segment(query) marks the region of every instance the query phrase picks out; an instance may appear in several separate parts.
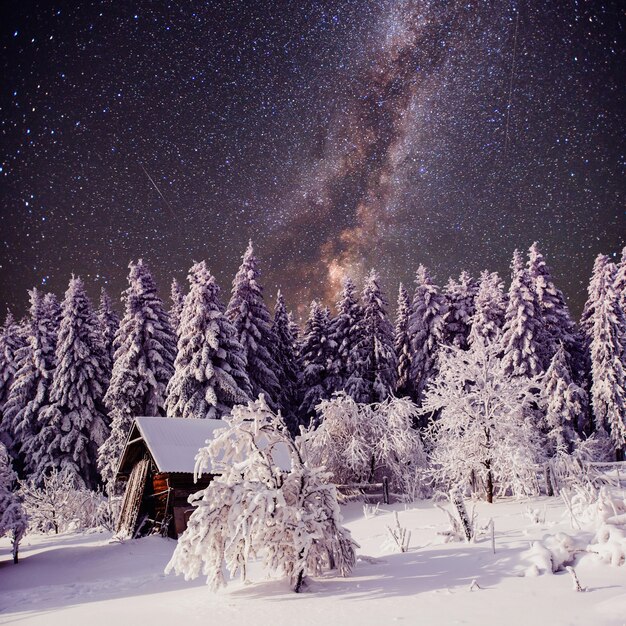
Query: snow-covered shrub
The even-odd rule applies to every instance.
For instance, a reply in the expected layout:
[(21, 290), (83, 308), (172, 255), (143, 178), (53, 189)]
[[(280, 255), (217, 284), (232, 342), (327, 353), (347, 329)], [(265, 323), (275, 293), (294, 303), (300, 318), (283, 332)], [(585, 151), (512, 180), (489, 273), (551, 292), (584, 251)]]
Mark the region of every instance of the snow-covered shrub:
[(6, 534), (10, 535), (12, 544), (12, 552), (14, 563), (18, 563), (18, 556), (19, 544), (27, 529), (28, 523), (28, 519), (18, 495), (13, 489), (16, 478), (16, 475), (11, 466), (10, 458), (4, 445), (0, 443), (0, 538)]
[(407, 398), (390, 398), (377, 404), (359, 404), (346, 394), (340, 393), (330, 400), (324, 400), (317, 407), (320, 425), (315, 429), (303, 432), (301, 438), (309, 460), (315, 465), (323, 466), (330, 471), (336, 484), (379, 482), (384, 477), (388, 477), (392, 490), (411, 495), (423, 487), (423, 472), (426, 466), (426, 457), (420, 436), (412, 426), (414, 418), (417, 414), (418, 408)]
[(524, 554), (525, 558), (529, 560), (530, 564), (525, 573), (526, 576), (535, 576), (545, 574), (551, 574), (565, 569), (565, 567), (574, 563), (577, 554), (586, 551), (578, 545), (570, 535), (560, 532), (553, 535), (546, 536), (543, 540), (534, 542), (529, 550)]
[(191, 496), (189, 501), (197, 507), (190, 517), (187, 529), (180, 539), (166, 570), (183, 574), (187, 580), (204, 573), (210, 586), (216, 588), (225, 583), (225, 569), (232, 575), (239, 573), (245, 580), (247, 564), (252, 559), (260, 559), (268, 570), (277, 572), (287, 577), (296, 593), (301, 590), (305, 575), (320, 575), (325, 568), (336, 569), (343, 577), (349, 574), (355, 563), (355, 543), (342, 523), (334, 485), (329, 484), (330, 474), (305, 462), (300, 444), (292, 440), (284, 423), (268, 406), (261, 395), (258, 400), (245, 406), (236, 406), (224, 420), (227, 427), (216, 432), (213, 440), (199, 452), (196, 461), (196, 474), (200, 475), (209, 468), (218, 474), (206, 489)]
[(438, 419), (431, 421), (426, 434), (432, 448), (431, 456), (432, 474), (435, 482), (446, 490), (453, 486), (473, 486), (480, 481), (484, 484), (487, 500), (491, 503), (495, 491), (517, 495), (527, 495), (536, 491), (535, 465), (542, 453), (538, 429), (529, 416), (529, 410), (536, 401), (537, 379), (513, 375), (507, 371), (498, 341), (490, 342), (476, 336), (469, 350), (464, 351), (452, 346), (441, 348), (439, 373), (427, 388), (420, 412), (427, 414), (439, 413)]
[(20, 482), (19, 492), (29, 517), (31, 531), (43, 532), (55, 531), (53, 533), (99, 528), (111, 529), (114, 523), (115, 510), (102, 493), (86, 489), (77, 481), (75, 473), (69, 468), (63, 471), (54, 470), (49, 474), (43, 476), (39, 484), (32, 480)]
[(602, 525), (598, 530), (592, 544), (588, 546), (587, 550), (595, 554), (602, 562), (615, 566), (623, 566), (626, 562), (626, 522), (620, 526), (609, 524)]
[(409, 548), (411, 537), (411, 531), (404, 527), (400, 524), (397, 510), (394, 513), (395, 524), (393, 527), (387, 526), (388, 535), (383, 547), (386, 548), (391, 548), (402, 553), (407, 552)]

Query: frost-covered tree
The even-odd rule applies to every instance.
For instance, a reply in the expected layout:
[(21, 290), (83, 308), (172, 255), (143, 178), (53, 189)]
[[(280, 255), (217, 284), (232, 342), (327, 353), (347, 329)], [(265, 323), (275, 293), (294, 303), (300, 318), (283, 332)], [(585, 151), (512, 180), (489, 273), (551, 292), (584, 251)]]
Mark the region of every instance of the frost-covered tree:
[(412, 311), (409, 323), (409, 335), (411, 339), (411, 370), (410, 381), (412, 386), (411, 397), (419, 404), (422, 398), (424, 389), (429, 381), (437, 374), (437, 356), (440, 346), (445, 340), (445, 323), (446, 305), (444, 296), (440, 293), (439, 288), (434, 284), (428, 270), (421, 264), (417, 271), (415, 280), (416, 286), (412, 303)]
[(17, 564), (18, 560), (19, 544), (28, 527), (28, 518), (25, 512), (18, 494), (15, 490), (17, 476), (11, 465), (11, 459), (4, 445), (0, 443), (0, 536), (9, 535), (11, 540), (13, 561)]
[(171, 294), (170, 292), (171, 307), (169, 312), (171, 325), (174, 331), (177, 333), (180, 322), (185, 299), (185, 294), (178, 281), (174, 278), (171, 285)]
[(445, 321), (446, 327), (446, 343), (467, 350), (472, 318), (475, 311), (475, 299), (477, 292), (477, 284), (465, 270), (460, 275), (458, 281), (451, 278), (445, 287), (446, 307)]
[(394, 490), (413, 495), (421, 485), (420, 479), (427, 464), (426, 454), (418, 432), (412, 426), (418, 407), (407, 398), (390, 397), (380, 403), (370, 404), (357, 403), (353, 398), (343, 392), (330, 399), (322, 401), (318, 406), (319, 426), (302, 434), (308, 460), (317, 466), (323, 466), (332, 473), (333, 479), (336, 484), (377, 482), (386, 476)]
[(519, 251), (515, 249), (512, 265), (512, 281), (510, 287), (502, 338), (502, 347), (506, 370), (510, 375), (532, 377), (544, 371), (542, 356), (543, 325), (536, 295), (533, 289), (529, 274), (523, 263), (523, 258)]
[(554, 355), (543, 379), (541, 395), (541, 405), (545, 412), (543, 428), (547, 441), (547, 452), (551, 458), (559, 454), (568, 454), (574, 451), (575, 445), (579, 439), (577, 432), (579, 422), (583, 417), (586, 406), (586, 392), (572, 380), (565, 347), (561, 344)]
[(451, 346), (441, 350), (439, 372), (426, 391), (421, 411), (425, 413), (439, 412), (439, 418), (431, 421), (426, 433), (432, 445), (431, 460), (435, 480), (443, 487), (475, 485), (479, 481), (483, 483), (487, 501), (492, 502), (496, 486), (503, 493), (523, 494), (531, 492), (534, 484), (534, 465), (543, 455), (537, 428), (526, 417), (527, 408), (537, 402), (537, 389), (541, 386), (538, 377), (513, 376), (501, 355), (498, 342), (487, 342), (481, 337), (477, 337), (467, 352)]
[(257, 397), (263, 392), (268, 403), (274, 408), (280, 392), (277, 374), (278, 368), (273, 356), (273, 348), (275, 341), (272, 331), (272, 320), (263, 298), (263, 290), (259, 282), (260, 273), (258, 260), (254, 254), (254, 249), (250, 241), (232, 286), (232, 295), (226, 311), (227, 316), (236, 329), (237, 337), (243, 348), (247, 364), (247, 372), (252, 390), (252, 397)]
[(38, 416), (40, 408), (49, 404), (49, 393), (55, 366), (55, 352), (60, 311), (58, 302), (52, 294), (43, 294), (34, 288), (30, 293), (30, 317), (26, 333), (26, 344), (17, 352), (15, 377), (5, 404), (3, 423), (11, 443), (11, 454), (16, 459), (20, 474), (27, 473), (32, 470), (30, 460), (25, 457), (24, 448), (39, 429)]
[(272, 331), (275, 338), (274, 355), (278, 368), (279, 392), (277, 403), (282, 415), (293, 435), (297, 433), (299, 422), (297, 411), (299, 407), (299, 361), (297, 353), (296, 340), (292, 334), (292, 328), (282, 293), (279, 290), (276, 300)]
[(411, 338), (409, 334), (409, 324), (411, 313), (411, 306), (409, 294), (401, 283), (399, 287), (394, 335), (394, 348), (397, 359), (397, 371), (396, 394), (401, 397), (410, 395), (411, 386), (410, 382), (411, 362)]
[(592, 273), (587, 289), (588, 297), (584, 305), (580, 321), (580, 327), (583, 333), (586, 343), (586, 347), (589, 348), (589, 344), (592, 336), (593, 322), (596, 306), (601, 300), (606, 288), (605, 284), (606, 276), (606, 266), (611, 263), (609, 257), (603, 254), (599, 254), (596, 258), (594, 262)]
[(25, 346), (25, 338), (19, 323), (16, 322), (12, 314), (8, 312), (3, 325), (0, 331), (0, 441), (3, 441), (3, 408), (8, 398), (10, 388), (13, 383), (17, 369), (17, 355), (19, 350)]
[(203, 261), (193, 265), (189, 273), (189, 292), (186, 296), (178, 332), (178, 348), (174, 373), (167, 388), (167, 411), (170, 416), (185, 418), (204, 418), (221, 419), (236, 404), (246, 402), (252, 393), (246, 370), (246, 358), (235, 329), (224, 313), (224, 308), (219, 298), (219, 287)]
[(115, 336), (119, 327), (120, 321), (118, 314), (114, 309), (110, 298), (106, 290), (102, 287), (100, 298), (99, 307), (97, 313), (104, 349), (103, 356), (105, 360), (103, 363), (103, 369), (106, 374), (107, 386), (111, 375), (115, 351), (114, 342)]
[(387, 302), (380, 286), (378, 275), (373, 269), (366, 278), (362, 294), (362, 316), (359, 322), (358, 343), (354, 346), (353, 355), (350, 360), (351, 373), (346, 385), (346, 392), (358, 402), (372, 403), (382, 401), (395, 392), (397, 377), (397, 361), (394, 349), (394, 338), (393, 327), (388, 318), (387, 311)]
[(99, 320), (85, 291), (83, 280), (72, 276), (61, 307), (62, 312), (55, 354), (56, 367), (49, 393), (49, 404), (40, 409), (38, 416), (39, 431), (24, 445), (36, 483), (53, 469), (70, 471), (76, 475), (77, 481), (92, 489), (97, 487), (99, 479), (96, 463), (98, 449), (110, 434), (102, 400), (107, 378), (103, 365), (106, 361)]
[(472, 344), (477, 335), (488, 341), (493, 341), (500, 333), (503, 326), (506, 308), (506, 301), (504, 293), (504, 286), (497, 273), (491, 273), (485, 270), (481, 274), (475, 299), (475, 311), (471, 321), (471, 329), (468, 343)]
[(300, 385), (302, 400), (299, 411), (301, 420), (306, 424), (309, 420), (315, 416), (315, 408), (321, 400), (330, 397), (327, 381), (329, 374), (329, 366), (332, 352), (329, 346), (328, 335), (329, 331), (325, 314), (323, 309), (318, 301), (312, 301), (309, 318), (306, 323), (300, 351), (301, 374)]
[(616, 293), (621, 310), (626, 314), (626, 246), (622, 249), (621, 260), (617, 267), (617, 269), (614, 288)]
[(543, 328), (543, 335), (540, 354), (543, 368), (547, 369), (552, 358), (561, 343), (564, 347), (568, 356), (576, 356), (582, 351), (575, 323), (572, 318), (566, 303), (563, 293), (556, 286), (543, 256), (536, 242), (529, 248), (528, 272), (532, 287), (535, 293)]
[(104, 401), (111, 419), (111, 434), (98, 453), (98, 466), (106, 483), (112, 480), (134, 417), (165, 415), (165, 390), (173, 371), (173, 365), (176, 352), (176, 339), (162, 301), (158, 295), (155, 282), (147, 266), (140, 260), (129, 265), (128, 287), (123, 295), (125, 311), (115, 339), (115, 353), (111, 379)]
[(343, 287), (337, 305), (337, 314), (329, 326), (329, 344), (331, 351), (331, 360), (329, 366), (328, 388), (331, 393), (345, 389), (354, 365), (353, 360), (356, 355), (356, 347), (361, 338), (360, 334), (362, 330), (361, 321), (363, 314), (354, 282), (347, 276), (343, 283)]
[(209, 471), (217, 474), (208, 487), (189, 499), (197, 507), (190, 517), (187, 529), (180, 538), (165, 572), (174, 571), (191, 579), (203, 574), (211, 587), (216, 588), (225, 584), (225, 570), (232, 576), (239, 574), (246, 580), (248, 561), (260, 560), (267, 570), (281, 574), (288, 579), (294, 591), (300, 592), (306, 577), (320, 575), (326, 569), (335, 569), (341, 576), (347, 576), (356, 563), (355, 544), (348, 530), (343, 527), (334, 485), (328, 483), (328, 473), (307, 463), (298, 444), (292, 440), (283, 421), (273, 413), (262, 397), (246, 406), (235, 407), (231, 415), (225, 418), (227, 428), (216, 432), (213, 440), (199, 452), (196, 465), (197, 475)]
[(602, 270), (596, 278), (595, 291), (596, 301), (589, 319), (589, 332), (592, 380), (591, 389), (591, 400), (595, 420), (596, 430), (603, 428), (609, 433), (619, 456), (620, 451), (626, 444), (626, 382), (625, 349), (624, 343), (626, 324), (626, 318), (618, 302), (618, 295), (615, 290), (616, 266), (607, 260), (601, 260), (595, 264), (601, 266)]

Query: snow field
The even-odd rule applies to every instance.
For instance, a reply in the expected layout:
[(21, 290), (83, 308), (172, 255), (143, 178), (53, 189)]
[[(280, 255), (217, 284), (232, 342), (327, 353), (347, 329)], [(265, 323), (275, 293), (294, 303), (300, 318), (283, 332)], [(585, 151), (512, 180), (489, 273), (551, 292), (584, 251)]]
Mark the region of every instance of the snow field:
[[(366, 517), (359, 502), (342, 506), (345, 523), (360, 546), (358, 562), (351, 577), (341, 578), (330, 575), (310, 580), (305, 594), (293, 594), (284, 580), (264, 580), (265, 573), (252, 566), (250, 585), (234, 581), (216, 594), (207, 589), (202, 578), (190, 582), (162, 572), (176, 545), (172, 540), (152, 537), (110, 545), (108, 533), (27, 536), (22, 543), (20, 565), (12, 565), (8, 539), (0, 539), (0, 622), (52, 626), (146, 623), (156, 626), (175, 623), (237, 625), (244, 624), (301, 625), (445, 624), (575, 624), (614, 625), (626, 623), (626, 568), (606, 564), (593, 554), (579, 555), (574, 568), (586, 593), (575, 593), (569, 572), (542, 573), (540, 556), (547, 557), (540, 547), (562, 545), (554, 536), (565, 532), (577, 545), (586, 546), (594, 541), (593, 527), (573, 528), (561, 498), (539, 498), (527, 500), (500, 500), (493, 504), (476, 502), (477, 527), (495, 520), (496, 554), (492, 554), (490, 534), (481, 536), (475, 544), (446, 543), (439, 533), (449, 528), (446, 516), (429, 501), (379, 507), (377, 514)], [(397, 512), (400, 525), (411, 531), (411, 543), (407, 553), (392, 550), (386, 527), (395, 525), (393, 511)]]

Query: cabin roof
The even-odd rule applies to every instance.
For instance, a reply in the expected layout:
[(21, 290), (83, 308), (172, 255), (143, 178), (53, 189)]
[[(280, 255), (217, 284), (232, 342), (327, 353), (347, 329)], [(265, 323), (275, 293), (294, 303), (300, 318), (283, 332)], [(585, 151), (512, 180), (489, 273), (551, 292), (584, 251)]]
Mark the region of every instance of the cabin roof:
[(199, 449), (206, 445), (207, 440), (212, 439), (215, 430), (228, 426), (223, 420), (207, 419), (190, 419), (159, 417), (136, 417), (127, 444), (121, 459), (118, 472), (123, 474), (129, 471), (136, 455), (136, 448), (144, 445), (148, 450), (159, 472), (174, 473), (194, 473), (195, 459)]

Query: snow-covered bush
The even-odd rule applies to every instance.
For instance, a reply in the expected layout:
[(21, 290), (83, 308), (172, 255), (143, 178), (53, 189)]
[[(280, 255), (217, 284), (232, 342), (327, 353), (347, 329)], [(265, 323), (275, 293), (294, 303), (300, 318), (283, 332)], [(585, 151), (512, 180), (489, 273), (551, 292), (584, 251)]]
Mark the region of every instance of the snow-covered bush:
[(56, 533), (97, 528), (111, 529), (114, 524), (117, 506), (115, 497), (107, 499), (102, 493), (86, 489), (77, 481), (75, 473), (70, 469), (62, 471), (53, 470), (38, 483), (32, 480), (20, 482), (20, 494), (25, 509), (28, 514), (31, 530), (39, 532), (52, 532)]
[(11, 538), (12, 546), (12, 552), (14, 563), (18, 563), (18, 556), (19, 544), (26, 531), (28, 524), (28, 519), (18, 495), (13, 489), (16, 478), (16, 475), (11, 466), (10, 458), (4, 445), (0, 443), (0, 537), (9, 534)]
[(224, 418), (227, 428), (216, 431), (214, 438), (196, 457), (196, 475), (209, 471), (218, 474), (208, 487), (190, 497), (189, 502), (198, 506), (190, 518), (187, 529), (180, 539), (165, 572), (174, 571), (189, 580), (201, 574), (207, 575), (207, 584), (216, 589), (225, 583), (225, 569), (232, 575), (239, 573), (245, 580), (248, 561), (259, 558), (269, 571), (277, 572), (288, 578), (294, 590), (299, 593), (306, 575), (320, 575), (325, 568), (336, 569), (343, 577), (349, 574), (355, 563), (355, 543), (342, 523), (334, 485), (329, 484), (330, 474), (322, 469), (309, 465), (304, 459), (300, 445), (292, 440), (284, 423), (268, 406), (261, 395), (258, 400), (234, 408), (231, 415)]
[(431, 455), (432, 473), (435, 482), (446, 490), (455, 485), (462, 487), (482, 482), (485, 486), (487, 500), (491, 502), (496, 488), (502, 493), (511, 492), (514, 496), (535, 492), (536, 479), (534, 467), (541, 454), (539, 430), (528, 415), (529, 408), (537, 401), (538, 379), (512, 375), (507, 370), (498, 342), (489, 342), (480, 336), (475, 338), (469, 350), (464, 351), (452, 346), (442, 348), (439, 354), (440, 364), (439, 373), (427, 388), (420, 412), (427, 414), (439, 413), (439, 418), (431, 421), (426, 434), (432, 447)]
[(577, 545), (573, 537), (564, 532), (560, 532), (553, 535), (546, 536), (543, 540), (534, 542), (524, 556), (531, 562), (525, 573), (526, 576), (535, 576), (545, 574), (552, 574), (563, 570), (569, 565), (574, 564), (577, 554), (586, 551)]
[(378, 404), (359, 404), (349, 396), (342, 393), (320, 403), (317, 408), (320, 424), (316, 429), (303, 432), (302, 439), (307, 452), (307, 458), (315, 465), (323, 466), (330, 471), (336, 484), (378, 482), (384, 477), (388, 478), (393, 489), (399, 492), (414, 495), (417, 490), (415, 485), (423, 486), (422, 475), (426, 465), (426, 455), (419, 435), (412, 425), (419, 409), (407, 398), (389, 398)]

